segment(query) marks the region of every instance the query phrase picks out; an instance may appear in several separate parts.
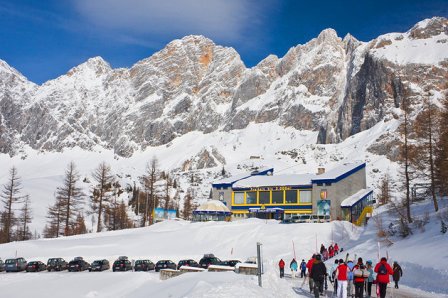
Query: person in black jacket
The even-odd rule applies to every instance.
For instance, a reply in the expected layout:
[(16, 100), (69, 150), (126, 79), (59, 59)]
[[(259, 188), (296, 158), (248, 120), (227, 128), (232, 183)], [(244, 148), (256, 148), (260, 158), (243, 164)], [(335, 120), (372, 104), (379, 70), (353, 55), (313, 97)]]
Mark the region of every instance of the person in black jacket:
[(399, 288), (398, 283), (403, 274), (403, 272), (401, 267), (396, 260), (393, 264), (393, 279), (395, 283), (395, 288), (397, 289)]
[(319, 298), (319, 294), (323, 294), (323, 288), (325, 277), (326, 279), (327, 272), (325, 264), (321, 261), (321, 256), (316, 254), (316, 258), (313, 264), (310, 275), (310, 278), (312, 278), (314, 282), (314, 294), (315, 298)]

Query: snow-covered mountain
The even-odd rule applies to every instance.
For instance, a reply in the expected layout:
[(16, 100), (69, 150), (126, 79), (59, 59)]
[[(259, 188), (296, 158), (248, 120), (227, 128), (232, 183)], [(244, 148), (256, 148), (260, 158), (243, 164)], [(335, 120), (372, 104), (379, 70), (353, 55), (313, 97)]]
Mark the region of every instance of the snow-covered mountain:
[(321, 143), (339, 142), (354, 134), (367, 129), (384, 119), (391, 119), (405, 89), (409, 89), (411, 97), (418, 103), (425, 89), (433, 90), (436, 95), (446, 90), (446, 79), (448, 75), (448, 20), (444, 18), (431, 18), (418, 23), (406, 33), (394, 33), (383, 35), (369, 42), (360, 42), (350, 35), (342, 39), (331, 29), (326, 29), (308, 43), (291, 48), (282, 59), (271, 55), (252, 68), (246, 68), (235, 49), (217, 45), (203, 36), (189, 36), (172, 42), (151, 57), (138, 62), (129, 69), (112, 69), (108, 63), (99, 57), (92, 58), (60, 77), (38, 87), (2, 61), (0, 65), (0, 152), (15, 156), (25, 144), (36, 150), (57, 151), (76, 146), (90, 150), (97, 146), (114, 150), (117, 155), (129, 157), (137, 150), (168, 143), (176, 138), (192, 131), (209, 132), (244, 129), (251, 123), (276, 122), (279, 126), (319, 132), (317, 141)]
[[(406, 33), (389, 33), (368, 42), (361, 42), (349, 35), (342, 39), (331, 29), (324, 30), (318, 37), (305, 44), (291, 48), (282, 59), (271, 55), (252, 68), (246, 68), (235, 50), (217, 45), (203, 36), (189, 36), (172, 42), (159, 52), (127, 69), (113, 69), (101, 57), (96, 57), (70, 70), (67, 74), (37, 86), (4, 62), (0, 60), (0, 185), (6, 182), (9, 167), (15, 165), (23, 179), (24, 193), (30, 193), (34, 215), (33, 228), (41, 232), (46, 220), (47, 207), (54, 202), (54, 191), (62, 182), (62, 176), (68, 163), (74, 160), (84, 180), (90, 182), (93, 169), (102, 161), (109, 163), (122, 186), (133, 185), (144, 172), (146, 163), (155, 155), (159, 160), (161, 169), (172, 171), (183, 191), (192, 186), (195, 200), (208, 198), (211, 182), (219, 178), (223, 165), (229, 173), (249, 171), (251, 167), (264, 166), (275, 167), (275, 173), (314, 172), (318, 166), (332, 167), (345, 160), (361, 159), (367, 162), (368, 182), (373, 188), (385, 173), (395, 175), (401, 98), (405, 93), (411, 100), (415, 114), (419, 112), (422, 98), (429, 90), (435, 102), (448, 90), (448, 20), (444, 18), (431, 18), (418, 23)], [(82, 186), (88, 194), (92, 185), (83, 182)]]

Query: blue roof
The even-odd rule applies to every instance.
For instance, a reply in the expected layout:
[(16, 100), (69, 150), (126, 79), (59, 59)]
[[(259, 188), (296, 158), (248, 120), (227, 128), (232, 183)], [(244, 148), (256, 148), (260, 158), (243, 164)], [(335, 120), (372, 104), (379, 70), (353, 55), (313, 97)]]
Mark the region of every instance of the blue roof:
[(366, 167), (366, 163), (364, 162), (356, 162), (352, 163), (346, 163), (335, 168), (327, 172), (320, 175), (315, 176), (315, 177), (316, 178), (312, 179), (312, 183), (334, 183), (346, 178), (349, 176)]
[(259, 170), (251, 172), (252, 173), (246, 173), (229, 177), (228, 178), (224, 178), (213, 183), (212, 182), (212, 187), (217, 188), (226, 187), (230, 187), (236, 182), (247, 178), (252, 176), (263, 175), (268, 175), (268, 172), (269, 173), (273, 174), (274, 170), (274, 168), (263, 168)]

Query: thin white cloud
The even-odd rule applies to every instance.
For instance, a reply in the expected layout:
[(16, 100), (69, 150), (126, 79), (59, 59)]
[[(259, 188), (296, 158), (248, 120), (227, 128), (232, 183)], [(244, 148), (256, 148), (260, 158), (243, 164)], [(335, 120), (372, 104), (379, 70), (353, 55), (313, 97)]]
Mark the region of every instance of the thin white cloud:
[(90, 23), (102, 30), (116, 30), (122, 33), (129, 33), (137, 38), (149, 35), (168, 36), (178, 36), (192, 34), (202, 34), (215, 39), (227, 42), (241, 40), (244, 35), (251, 30), (256, 30), (262, 16), (262, 11), (266, 6), (258, 3), (262, 1), (245, 0), (125, 0), (78, 0), (73, 2), (80, 15)]

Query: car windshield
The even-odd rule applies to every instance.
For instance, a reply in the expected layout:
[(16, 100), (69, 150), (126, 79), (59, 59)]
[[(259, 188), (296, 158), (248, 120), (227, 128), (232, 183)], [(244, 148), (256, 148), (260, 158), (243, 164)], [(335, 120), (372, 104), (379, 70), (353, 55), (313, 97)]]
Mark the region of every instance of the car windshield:
[(101, 265), (102, 263), (102, 261), (95, 261), (91, 264), (94, 265)]
[(12, 264), (16, 263), (16, 260), (14, 259), (9, 259), (4, 262), (7, 264)]

